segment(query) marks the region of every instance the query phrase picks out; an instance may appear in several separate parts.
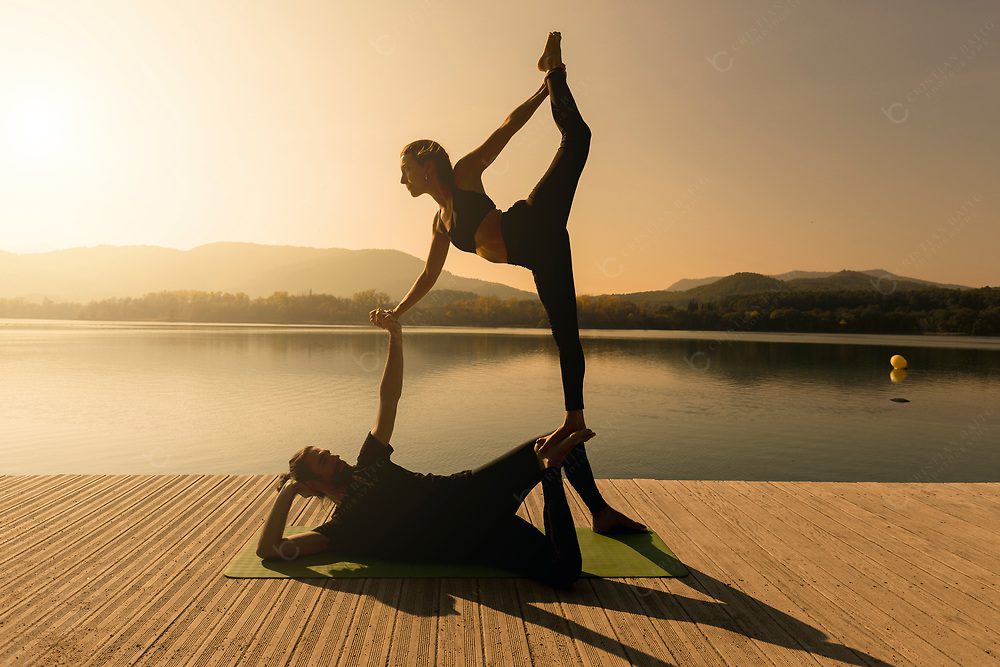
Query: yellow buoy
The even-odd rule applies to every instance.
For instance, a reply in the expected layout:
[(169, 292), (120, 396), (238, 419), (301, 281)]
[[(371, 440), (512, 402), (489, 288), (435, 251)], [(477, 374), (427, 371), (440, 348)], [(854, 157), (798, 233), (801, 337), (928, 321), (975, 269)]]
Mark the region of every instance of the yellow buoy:
[(900, 355), (896, 354), (890, 358), (890, 363), (894, 369), (903, 369), (907, 368), (907, 362), (905, 358)]

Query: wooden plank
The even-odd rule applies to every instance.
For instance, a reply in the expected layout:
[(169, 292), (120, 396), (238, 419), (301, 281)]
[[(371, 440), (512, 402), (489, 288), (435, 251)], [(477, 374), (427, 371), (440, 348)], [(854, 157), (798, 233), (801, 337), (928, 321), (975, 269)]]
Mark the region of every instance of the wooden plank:
[[(914, 663), (946, 662), (980, 653), (916, 606), (899, 591), (879, 587), (874, 581), (883, 582), (884, 571), (859, 558), (856, 550), (830, 533), (831, 527), (827, 521), (817, 525), (808, 514), (800, 515), (800, 508), (793, 498), (771, 495), (777, 492), (764, 485), (733, 482), (733, 489), (745, 491), (743, 497), (725, 501), (735, 508), (744, 508), (746, 517), (753, 522), (741, 527), (745, 533), (757, 536), (773, 553), (778, 554), (831, 598), (839, 595), (839, 603), (849, 615), (865, 624), (870, 630), (884, 633), (882, 639)], [(804, 555), (807, 562), (799, 563)]]
[[(987, 623), (982, 631), (988, 633), (1000, 633), (1000, 601), (993, 592), (1000, 587), (1000, 579), (995, 569), (990, 571), (980, 568), (970, 569), (971, 575), (962, 570), (969, 567), (965, 560), (955, 559), (958, 569), (942, 564), (939, 559), (948, 549), (925, 539), (920, 548), (913, 547), (897, 535), (897, 530), (905, 536), (913, 535), (912, 531), (888, 528), (883, 520), (871, 513), (860, 509), (845, 500), (817, 493), (818, 487), (808, 486), (795, 486), (794, 494), (797, 499), (807, 504), (827, 518), (827, 528), (853, 544), (865, 539), (869, 544), (857, 546), (864, 554), (904, 580), (908, 585), (926, 593), (943, 606), (975, 623)], [(786, 485), (776, 485), (776, 489), (792, 493)], [(989, 582), (994, 583), (994, 589), (986, 589)]]
[(250, 642), (238, 659), (240, 664), (287, 664), (298, 640), (307, 629), (303, 621), (308, 617), (317, 604), (322, 585), (310, 585), (307, 580), (289, 580), (270, 605), (270, 609), (250, 636)]
[[(962, 490), (954, 487), (963, 486), (947, 483), (904, 484), (904, 490), (908, 497), (917, 496), (924, 498), (929, 502), (958, 511), (967, 512), (973, 512), (978, 516), (987, 519), (987, 523), (994, 520), (1000, 510), (1000, 484), (978, 484), (982, 489), (974, 493)], [(976, 525), (989, 525), (980, 522)]]
[(239, 600), (239, 605), (231, 611), (232, 615), (226, 617), (223, 626), (225, 632), (213, 634), (209, 642), (202, 645), (198, 663), (207, 667), (216, 667), (220, 665), (236, 665), (241, 663), (241, 659), (253, 638), (253, 633), (261, 627), (268, 612), (283, 596), (289, 585), (289, 581), (282, 579), (267, 579), (254, 582), (247, 590), (247, 594)]
[(349, 629), (353, 620), (360, 610), (360, 605), (368, 579), (328, 579), (320, 592), (315, 610), (308, 620), (308, 630), (295, 648), (290, 665), (297, 667), (305, 667), (315, 665), (332, 665), (337, 664), (349, 639)]
[[(551, 587), (526, 577), (513, 580), (519, 598), (521, 615), (526, 628), (526, 638), (534, 665), (580, 664), (580, 659), (573, 640), (569, 624), (562, 609), (560, 601)], [(539, 529), (544, 531), (544, 525), (537, 522), (529, 510), (529, 505), (533, 503), (537, 504), (541, 499), (541, 485), (536, 485), (525, 499), (518, 511), (518, 515), (532, 523)]]
[[(113, 514), (84, 529), (66, 530), (59, 537), (50, 536), (42, 541), (43, 546), (28, 553), (15, 564), (21, 566), (18, 577), (9, 579), (12, 585), (0, 590), (0, 617), (4, 623), (17, 624), (23, 631), (16, 650), (32, 656), (31, 643), (37, 640), (57, 644), (62, 632), (55, 620), (72, 615), (82, 593), (93, 591), (100, 571), (115, 570), (116, 558), (100, 558), (101, 547), (113, 549), (120, 547)], [(146, 505), (127, 511), (128, 503), (125, 497), (123, 516), (137, 525), (163, 507), (168, 518), (172, 512), (169, 497), (166, 502), (148, 499)], [(195, 478), (179, 476), (152, 479), (147, 486), (166, 485), (175, 498), (195, 482)], [(103, 586), (119, 588), (122, 582), (104, 578)], [(0, 652), (6, 650), (8, 641), (5, 637), (0, 642)], [(40, 597), (48, 603), (41, 606), (32, 603)], [(19, 593), (26, 589), (34, 593), (29, 598)], [(34, 626), (40, 626), (40, 631), (32, 632)], [(79, 643), (81, 638), (73, 636), (73, 641)], [(82, 616), (78, 607), (76, 614)]]
[[(173, 521), (163, 526), (151, 525), (143, 540), (149, 553), (160, 554), (143, 563), (141, 559), (129, 559), (117, 575), (122, 583), (95, 608), (88, 617), (77, 620), (68, 632), (74, 635), (78, 632), (97, 633), (103, 644), (98, 650), (91, 649), (88, 665), (133, 664), (158, 640), (162, 631), (176, 615), (173, 610), (189, 607), (204, 587), (206, 579), (201, 567), (212, 559), (221, 557), (212, 547), (214, 541), (227, 539), (221, 527), (239, 518), (215, 508), (228, 506), (235, 497), (241, 506), (252, 505), (246, 497), (246, 491), (252, 488), (252, 480), (247, 477), (210, 476), (202, 480), (198, 488), (185, 496), (194, 499), (192, 503), (173, 513)], [(204, 534), (201, 529), (207, 529), (214, 534)], [(107, 609), (114, 610), (110, 613), (101, 613)], [(201, 523), (207, 515), (208, 523)]]
[(388, 665), (432, 665), (436, 664), (437, 632), (440, 597), (440, 580), (415, 578), (403, 581), (395, 627), (388, 657)]
[[(179, 593), (172, 608), (173, 616), (159, 621), (171, 628), (171, 632), (148, 642), (140, 655), (133, 657), (140, 664), (178, 664), (194, 655), (207, 660), (208, 655), (197, 650), (199, 646), (213, 636), (216, 626), (210, 622), (204, 623), (205, 614), (200, 610), (209, 609), (219, 611), (233, 609), (240, 594), (245, 594), (248, 587), (220, 575), (225, 562), (248, 541), (242, 535), (238, 541), (227, 541), (224, 547), (213, 550), (208, 558), (196, 561), (189, 569), (191, 575), (204, 580), (200, 583), (192, 580), (190, 594)], [(255, 478), (250, 485), (243, 487), (230, 500), (233, 512), (220, 511), (219, 516), (233, 516), (233, 524), (226, 530), (237, 531), (252, 528), (259, 529), (276, 496), (271, 490), (271, 484), (262, 483)], [(193, 535), (201, 533), (207, 542), (214, 537), (212, 527), (196, 526)], [(301, 602), (304, 609), (314, 605), (319, 592), (315, 591)], [(296, 499), (288, 516), (294, 517), (301, 508)], [(289, 649), (294, 650), (300, 645), (297, 641)]]
[[(877, 610), (859, 610), (853, 600), (853, 588), (856, 584), (856, 574), (849, 568), (830, 573), (817, 566), (836, 548), (824, 535), (813, 533), (804, 536), (801, 526), (788, 522), (784, 508), (761, 508), (758, 500), (748, 500), (737, 495), (720, 499), (719, 516), (730, 522), (735, 533), (763, 548), (776, 566), (786, 568), (780, 575), (785, 581), (786, 590), (794, 590), (804, 605), (811, 601), (810, 610), (819, 613), (829, 609), (826, 616), (828, 623), (835, 623), (837, 615), (853, 627), (847, 634), (860, 643), (859, 649), (882, 659), (919, 665), (925, 653), (899, 649), (895, 630), (884, 630), (893, 623), (889, 615)], [(696, 496), (690, 502), (697, 504), (714, 502), (711, 497)], [(754, 482), (751, 490), (755, 492), (760, 483)], [(904, 639), (904, 646), (909, 647), (912, 641)], [(888, 655), (881, 651), (893, 651), (895, 655)], [(828, 625), (832, 633), (837, 625)], [(851, 593), (852, 597), (845, 597), (845, 593)]]
[[(636, 627), (635, 632), (658, 639), (649, 639), (652, 649), (659, 645), (671, 653), (678, 665), (707, 665), (713, 667), (726, 664), (722, 656), (718, 653), (678, 601), (686, 598), (689, 587), (684, 578), (627, 578), (620, 580), (629, 585), (626, 590), (616, 589), (625, 598), (617, 608), (626, 614), (633, 612), (647, 619), (653, 632)], [(606, 499), (611, 505), (645, 523), (647, 517), (658, 512), (645, 498), (626, 498), (618, 488), (619, 484), (630, 484), (632, 480), (596, 480)], [(619, 580), (600, 580), (594, 585), (611, 588), (610, 582)], [(603, 591), (599, 589), (603, 599)]]
[(856, 488), (839, 487), (836, 492), (821, 483), (803, 483), (812, 487), (804, 490), (826, 495), (833, 493), (853, 504), (880, 517), (888, 523), (922, 535), (939, 544), (947, 545), (948, 551), (989, 570), (996, 562), (995, 555), (1000, 548), (1000, 534), (951, 517), (937, 509), (926, 505), (919, 507), (907, 506), (904, 511), (897, 509), (892, 502), (887, 501), (890, 496), (878, 491), (873, 493), (858, 483)]
[(843, 598), (843, 585), (834, 581), (831, 587), (829, 580), (818, 580), (813, 568), (800, 566), (803, 560), (811, 562), (826, 555), (825, 544), (816, 544), (813, 551), (796, 551), (788, 548), (774, 537), (783, 535), (791, 529), (783, 525), (782, 513), (757, 512), (733, 490), (733, 482), (722, 482), (726, 486), (720, 488), (717, 483), (699, 483), (698, 495), (690, 499), (681, 489), (674, 497), (685, 497), (684, 502), (696, 509), (702, 505), (711, 505), (716, 515), (727, 528), (718, 527), (728, 544), (739, 545), (738, 553), (748, 560), (748, 566), (761, 573), (769, 583), (764, 590), (752, 592), (761, 602), (792, 615), (811, 626), (801, 634), (811, 639), (814, 651), (820, 656), (827, 656), (840, 645), (857, 654), (855, 659), (844, 661), (877, 664), (886, 661), (896, 664), (917, 664), (897, 652), (892, 634), (879, 631), (879, 626), (853, 613), (852, 603)]
[[(725, 648), (731, 652), (755, 649), (765, 655), (768, 660), (781, 664), (808, 663), (815, 664), (818, 660), (798, 642), (792, 632), (776, 623), (774, 619), (753, 597), (746, 594), (742, 588), (750, 573), (745, 566), (734, 561), (730, 568), (716, 557), (716, 553), (725, 554), (729, 551), (728, 545), (706, 528), (718, 520), (710, 506), (700, 503), (680, 503), (677, 498), (687, 496), (679, 492), (668, 494), (660, 485), (644, 486), (641, 481), (636, 481), (635, 486), (645, 493), (668, 514), (677, 528), (664, 533), (682, 549), (688, 535), (698, 535), (698, 539), (688, 542), (685, 561), (692, 573), (689, 578), (717, 604), (705, 607), (720, 606), (728, 618), (712, 614), (708, 618), (718, 618), (719, 627), (731, 629), (731, 634), (721, 635), (715, 647), (721, 651)], [(696, 555), (698, 559), (693, 565), (687, 561)], [(738, 656), (732, 655), (729, 659), (735, 663)]]
[[(1000, 485), (597, 480), (609, 502), (654, 527), (692, 570), (684, 579), (581, 579), (571, 592), (558, 591), (529, 580), (335, 579), (231, 580), (220, 575), (237, 550), (257, 535), (275, 497), (274, 476), (152, 476), (58, 475), (54, 476), (0, 476), (0, 489), (23, 483), (24, 497), (0, 496), (0, 525), (21, 527), (0, 537), (0, 561), (6, 559), (0, 602), (0, 664), (158, 665), (271, 664), (638, 664), (861, 664), (998, 663), (993, 646), (1000, 642), (1000, 564), (979, 538), (998, 533), (993, 509), (1000, 506)], [(320, 524), (332, 508), (315, 499), (295, 499), (288, 523)], [(518, 512), (542, 529), (540, 486)], [(589, 525), (589, 513), (568, 482), (565, 487), (577, 525)]]
[[(124, 665), (149, 655), (166, 653), (170, 648), (167, 642), (124, 643), (129, 636), (146, 637), (155, 633), (156, 627), (183, 626), (182, 619), (193, 604), (208, 605), (222, 582), (238, 593), (226, 609), (224, 623), (211, 626), (204, 632), (194, 636), (193, 646), (182, 647), (188, 650), (196, 649), (197, 664), (223, 664), (253, 662), (245, 657), (257, 651), (266, 651), (267, 638), (279, 630), (290, 635), (300, 634), (300, 629), (284, 625), (285, 620), (300, 625), (317, 603), (320, 587), (300, 587), (292, 580), (229, 580), (220, 576), (226, 564), (247, 541), (253, 541), (275, 496), (269, 485), (263, 486), (251, 478), (251, 484), (241, 487), (227, 503), (236, 512), (216, 511), (208, 513), (209, 521), (200, 523), (192, 528), (206, 542), (230, 545), (224, 548), (212, 549), (207, 557), (195, 554), (183, 568), (195, 576), (193, 580), (175, 578), (171, 587), (165, 590), (156, 604), (148, 607), (135, 623), (119, 632), (123, 647), (115, 654)], [(290, 653), (294, 646), (284, 646), (283, 652)], [(276, 610), (281, 610), (283, 617), (275, 617)], [(291, 514), (297, 509), (294, 503)]]
[[(258, 580), (232, 580), (221, 576), (221, 571), (236, 552), (249, 540), (254, 540), (274, 499), (271, 483), (263, 485), (255, 481), (254, 485), (245, 490), (243, 496), (233, 498), (234, 509), (238, 508), (232, 523), (219, 538), (226, 546), (213, 550), (207, 560), (200, 560), (192, 567), (203, 581), (192, 583), (190, 592), (180, 591), (172, 608), (173, 616), (158, 621), (170, 627), (172, 632), (149, 644), (136, 660), (141, 664), (179, 664), (193, 660), (202, 665), (222, 650), (222, 628), (218, 622), (219, 617), (233, 618), (258, 585)], [(322, 606), (323, 584), (301, 586), (304, 592), (298, 611), (288, 614), (288, 620), (298, 624), (299, 637), (284, 648), (293, 662), (301, 652), (311, 647), (315, 631), (314, 625), (323, 625), (323, 619), (313, 619), (317, 608)], [(297, 498), (289, 514), (291, 523), (297, 523), (302, 505)], [(211, 526), (204, 531), (210, 534), (216, 532)], [(205, 609), (213, 610), (211, 615), (203, 613)]]
[(75, 494), (88, 487), (110, 479), (112, 475), (98, 476), (48, 476), (42, 477), (33, 482), (26, 481), (15, 488), (4, 488), (0, 498), (0, 527), (21, 519), (55, 503), (69, 501)]
[[(733, 665), (716, 646), (714, 640), (719, 631), (711, 625), (719, 610), (717, 601), (702, 590), (696, 578), (689, 576), (682, 578), (650, 579), (636, 579), (642, 586), (638, 591), (637, 599), (643, 607), (652, 609), (654, 617), (667, 619), (667, 623), (656, 623), (657, 630), (670, 647), (687, 647), (689, 652), (697, 658), (691, 664), (703, 661), (712, 665)], [(610, 480), (613, 491), (621, 501), (623, 507), (631, 507), (639, 519), (662, 537), (693, 571), (691, 558), (687, 554), (681, 555), (685, 546), (682, 541), (679, 546), (664, 527), (665, 516), (658, 501), (654, 501), (636, 484), (637, 480)]]
[[(627, 655), (616, 635), (605, 610), (601, 607), (589, 579), (580, 578), (570, 591), (552, 589), (571, 634), (581, 664), (594, 667), (619, 665), (625, 667), (629, 664)], [(532, 522), (544, 533), (544, 496), (539, 484), (526, 500), (524, 504)], [(577, 509), (577, 504), (573, 499), (574, 491), (564, 479), (563, 486), (576, 525), (588, 525), (590, 520)]]
[[(226, 619), (226, 624), (210, 624), (205, 629), (197, 618), (181, 625), (188, 625), (179, 633), (182, 639), (174, 644), (163, 643), (149, 650), (154, 655), (166, 650), (171, 665), (176, 661), (175, 652), (191, 649), (196, 665), (225, 657), (227, 632), (232, 632), (233, 619), (238, 610), (253, 603), (259, 593), (260, 580), (235, 580), (222, 577), (221, 572), (234, 553), (249, 540), (255, 540), (274, 501), (273, 478), (259, 489), (261, 506), (239, 514), (242, 529), (239, 539), (221, 559), (211, 563), (209, 571), (217, 573), (200, 601), (203, 605), (218, 609)], [(345, 628), (356, 612), (361, 588), (365, 580), (360, 579), (340, 580), (312, 580), (304, 579), (306, 583), (321, 581), (326, 585), (314, 585), (302, 604), (303, 609), (309, 608), (301, 637), (292, 648), (291, 664), (313, 664), (313, 651), (320, 650), (323, 664), (329, 664), (336, 660), (347, 639)], [(296, 498), (289, 512), (288, 524), (302, 524), (319, 523), (330, 508), (317, 499), (305, 501)], [(337, 602), (333, 612), (326, 606), (327, 597), (335, 597)], [(312, 628), (317, 625), (321, 628), (318, 635), (324, 639), (318, 643), (313, 639), (317, 633)], [(247, 632), (254, 633), (252, 621), (248, 621)], [(335, 629), (332, 636), (327, 635), (332, 623)], [(152, 660), (151, 664), (162, 664)]]
[[(89, 525), (102, 521), (108, 513), (120, 511), (123, 503), (134, 504), (134, 498), (130, 492), (137, 488), (166, 483), (168, 476), (129, 476), (125, 477), (110, 477), (86, 488), (66, 490), (64, 495), (49, 502), (42, 500), (30, 508), (12, 514), (15, 518), (3, 527), (6, 537), (0, 539), (0, 564), (21, 560), (21, 555), (39, 544), (38, 535), (65, 532), (71, 529), (75, 533), (86, 533)], [(155, 493), (155, 487), (147, 489)], [(180, 480), (180, 476), (175, 476), (174, 480)]]
[(46, 491), (54, 489), (69, 483), (92, 482), (100, 476), (76, 474), (59, 474), (57, 475), (10, 475), (4, 476), (0, 483), (0, 515), (4, 515), (24, 500), (22, 494), (28, 491)]
[(440, 578), (439, 613), (436, 642), (436, 657), (438, 664), (449, 666), (484, 665), (484, 654), (479, 615), (478, 579)]
[[(953, 521), (958, 525), (969, 523), (979, 528), (989, 529), (1000, 517), (1000, 506), (990, 502), (983, 496), (967, 496), (958, 497), (933, 494), (923, 487), (934, 486), (930, 484), (909, 484), (889, 491), (895, 496), (899, 497), (900, 501), (894, 504), (898, 510), (920, 512), (920, 507), (930, 506), (950, 516), (949, 523)], [(881, 493), (877, 483), (868, 483), (858, 482), (858, 487), (873, 495)]]
[[(685, 665), (722, 664), (721, 657), (709, 647), (708, 657), (716, 659), (714, 663), (710, 663), (690, 651), (683, 635), (673, 635), (672, 630), (667, 629), (667, 637), (657, 629), (654, 617), (667, 625), (661, 614), (651, 612), (650, 608), (640, 605), (638, 598), (655, 594), (655, 590), (638, 583), (657, 580), (649, 578), (586, 578), (593, 592), (595, 606), (605, 610), (608, 622), (626, 655), (630, 665), (650, 665), (681, 664)], [(608, 503), (627, 514), (639, 516), (617, 493), (608, 480), (597, 480), (598, 486)], [(592, 515), (577, 493), (567, 485), (577, 525), (592, 525)]]
[[(673, 588), (686, 614), (726, 662), (733, 665), (770, 665), (774, 663), (767, 657), (765, 644), (749, 638), (747, 626), (741, 620), (741, 610), (736, 597), (717, 577), (726, 576), (714, 569), (714, 564), (704, 557), (704, 550), (687, 535), (700, 535), (696, 528), (697, 519), (687, 513), (678, 513), (672, 506), (669, 512), (661, 508), (662, 499), (650, 498), (634, 481), (617, 487), (621, 494), (636, 506), (641, 498), (657, 509), (643, 516), (641, 521), (671, 543), (677, 553), (684, 553), (684, 562), (691, 574), (683, 579), (684, 589)], [(686, 532), (686, 528), (692, 528), (692, 532)]]
[(374, 578), (365, 580), (366, 584), (358, 602), (358, 610), (347, 632), (348, 641), (336, 664), (341, 665), (386, 665), (388, 657), (390, 643), (397, 613), (402, 580), (397, 578)]
[[(120, 531), (118, 526), (105, 531), (111, 539), (98, 547), (78, 576), (68, 577), (69, 583), (76, 592), (72, 597), (76, 611), (63, 607), (56, 613), (44, 616), (44, 634), (71, 636), (87, 648), (92, 664), (106, 664), (120, 652), (135, 651), (125, 662), (131, 663), (146, 647), (146, 642), (134, 642), (134, 636), (155, 638), (163, 626), (158, 615), (166, 614), (173, 618), (175, 606), (186, 607), (189, 603), (193, 592), (204, 587), (198, 571), (224, 526), (232, 524), (240, 517), (218, 512), (236, 492), (253, 484), (248, 476), (208, 476), (198, 481), (189, 477), (181, 479), (200, 482), (192, 491), (180, 493), (150, 519)], [(212, 533), (201, 540), (190, 538), (198, 533), (194, 524), (207, 516), (204, 526)]]
[(995, 575), (996, 571), (988, 562), (986, 566), (961, 556), (965, 550), (962, 545), (940, 539), (917, 524), (907, 528), (880, 514), (878, 506), (863, 507), (844, 495), (844, 491), (812, 483), (805, 483), (795, 489), (795, 495), (802, 499), (815, 498), (816, 503), (836, 509), (837, 514), (863, 530), (874, 530), (883, 542), (896, 551), (904, 552), (911, 557), (909, 562), (925, 561), (928, 565), (923, 569), (937, 576), (946, 577), (978, 600), (994, 608), (998, 606), (995, 595), (1000, 594), (1000, 583)]
[[(866, 631), (864, 626), (852, 623), (843, 611), (805, 581), (786, 568), (758, 541), (747, 539), (747, 535), (733, 524), (730, 517), (733, 510), (729, 505), (713, 502), (705, 502), (706, 498), (728, 497), (734, 493), (728, 481), (694, 482), (685, 480), (674, 483), (663, 490), (694, 514), (702, 518), (705, 528), (716, 536), (720, 545), (738, 545), (738, 548), (719, 548), (712, 552), (713, 558), (738, 584), (738, 591), (747, 597), (746, 603), (759, 605), (776, 624), (784, 629), (787, 635), (795, 638), (797, 646), (811, 654), (814, 660), (826, 664), (875, 664), (881, 660), (874, 655), (893, 658), (894, 650)], [(702, 495), (695, 503), (687, 491), (690, 485), (697, 485)], [(848, 645), (836, 640), (842, 636), (861, 637), (859, 642)]]
[[(141, 521), (153, 519), (157, 510), (173, 511), (171, 503), (178, 495), (197, 482), (192, 477), (166, 476), (147, 481), (146, 487), (158, 493), (174, 494), (164, 500), (151, 493), (140, 504), (123, 489), (114, 500), (114, 507), (105, 514), (91, 514), (84, 520), (77, 521), (54, 535), (55, 527), (46, 527), (26, 536), (22, 536), (0, 554), (0, 565), (5, 569), (5, 585), (0, 591), (0, 621), (7, 623), (21, 623), (25, 617), (37, 617), (37, 611), (30, 608), (33, 597), (42, 595), (51, 600), (61, 600), (91, 583), (88, 577), (97, 567), (107, 567), (107, 563), (97, 563), (94, 558), (98, 546), (106, 548), (117, 541), (121, 535), (109, 532), (110, 525), (119, 518), (119, 525), (114, 528), (137, 526)], [(34, 594), (31, 599), (21, 593), (28, 589)], [(169, 514), (162, 514), (164, 522), (170, 520)], [(60, 577), (53, 574), (61, 571), (67, 573)], [(0, 638), (0, 651), (6, 643)]]
[(485, 664), (492, 666), (501, 665), (515, 667), (522, 667), (532, 664), (530, 647), (526, 637), (527, 631), (520, 612), (520, 601), (517, 594), (517, 589), (508, 579), (480, 579), (480, 606)]
[(904, 485), (909, 488), (924, 489), (930, 493), (956, 497), (966, 498), (973, 502), (980, 503), (985, 507), (1000, 507), (1000, 482), (973, 482), (967, 483), (949, 482), (945, 483), (925, 482)]

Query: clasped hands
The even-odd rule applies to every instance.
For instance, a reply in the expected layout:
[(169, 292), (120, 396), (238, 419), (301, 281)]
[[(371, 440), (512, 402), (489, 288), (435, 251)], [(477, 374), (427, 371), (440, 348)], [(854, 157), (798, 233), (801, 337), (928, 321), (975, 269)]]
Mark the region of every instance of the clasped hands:
[(374, 325), (384, 329), (388, 331), (392, 334), (396, 334), (400, 333), (401, 327), (396, 315), (395, 311), (382, 308), (377, 308), (370, 311), (369, 316), (370, 322)]

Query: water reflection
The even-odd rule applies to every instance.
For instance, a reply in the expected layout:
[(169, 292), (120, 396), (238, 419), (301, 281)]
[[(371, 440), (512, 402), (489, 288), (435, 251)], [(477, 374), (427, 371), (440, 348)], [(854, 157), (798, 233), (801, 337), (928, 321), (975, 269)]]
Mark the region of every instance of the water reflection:
[[(889, 359), (900, 350), (899, 340), (867, 336), (867, 345), (775, 341), (654, 337), (598, 338), (586, 332), (588, 425), (599, 434), (587, 447), (598, 476), (648, 478), (919, 481), (983, 481), (1000, 479), (1000, 412), (1000, 349), (907, 347), (908, 378), (893, 384)], [(294, 448), (318, 443), (352, 460), (373, 420), (386, 348), (385, 332), (364, 328), (102, 327), (67, 324), (0, 328), (0, 473), (267, 473), (282, 470)], [(407, 330), (404, 390), (394, 437), (394, 460), (412, 469), (445, 473), (478, 465), (528, 437), (556, 425), (563, 415), (556, 345), (546, 332), (419, 330)]]

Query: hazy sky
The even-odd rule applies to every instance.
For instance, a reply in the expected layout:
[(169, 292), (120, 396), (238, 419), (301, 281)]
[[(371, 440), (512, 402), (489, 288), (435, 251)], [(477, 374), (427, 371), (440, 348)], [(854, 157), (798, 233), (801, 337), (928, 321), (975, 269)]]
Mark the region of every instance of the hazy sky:
[[(548, 30), (561, 30), (569, 84), (594, 136), (569, 222), (579, 294), (665, 288), (677, 279), (733, 273), (884, 268), (903, 275), (975, 286), (1000, 284), (1000, 204), (1000, 2), (744, 2), (463, 2), (448, 0), (405, 2), (55, 2), (0, 0), (0, 250), (30, 252), (80, 246), (151, 244), (185, 249), (215, 240), (355, 248), (393, 248), (425, 257), (436, 205), (428, 194), (414, 200), (400, 183), (399, 151), (414, 138), (436, 138), (456, 160), (477, 146), (542, 83), (535, 65)], [(528, 194), (553, 157), (560, 138), (546, 100), (484, 176), (485, 189), (502, 209)], [(452, 247), (445, 267), (455, 273), (533, 289), (531, 274), (520, 267), (496, 265)]]

